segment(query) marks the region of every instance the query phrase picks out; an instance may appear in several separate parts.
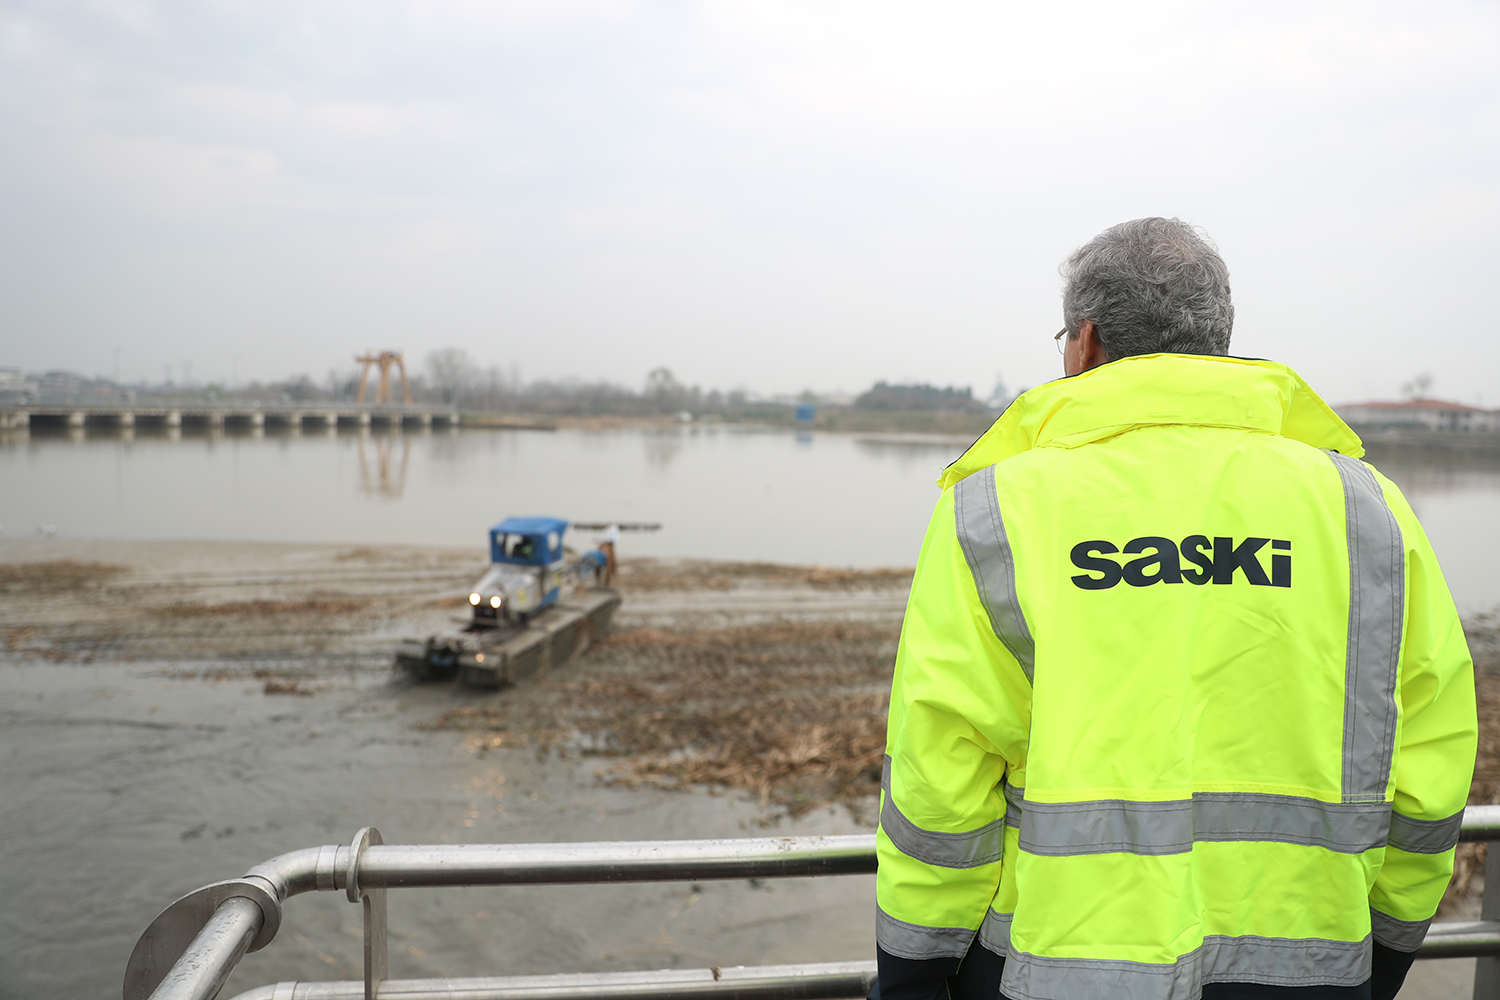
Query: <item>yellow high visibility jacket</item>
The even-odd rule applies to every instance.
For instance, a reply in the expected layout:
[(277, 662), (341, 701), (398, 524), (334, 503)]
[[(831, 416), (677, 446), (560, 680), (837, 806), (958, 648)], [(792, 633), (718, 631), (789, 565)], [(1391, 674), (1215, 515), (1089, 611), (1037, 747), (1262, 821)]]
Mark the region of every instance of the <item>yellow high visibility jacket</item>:
[(1426, 536), (1397, 488), (1361, 460), (1362, 442), (1289, 367), (1265, 361), (1164, 354), (1129, 358), (1026, 392), (938, 481), (943, 490), (923, 543), (896, 658), (880, 816), (877, 933), (882, 950), (905, 959), (959, 958), (974, 944), (1006, 958), (1001, 991), (1017, 1000), (1099, 997), (1193, 1000), (1206, 982), (1357, 985), (1371, 976), (1371, 940), (1408, 953), (1420, 944), (1449, 878), (1477, 748), (1473, 666), (1456, 610)]

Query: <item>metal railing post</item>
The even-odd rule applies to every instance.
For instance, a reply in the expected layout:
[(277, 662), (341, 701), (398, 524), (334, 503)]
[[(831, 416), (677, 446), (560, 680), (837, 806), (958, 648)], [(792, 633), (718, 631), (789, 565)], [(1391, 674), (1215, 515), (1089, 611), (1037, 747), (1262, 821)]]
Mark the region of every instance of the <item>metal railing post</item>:
[(349, 901), (362, 903), (364, 958), (364, 1000), (375, 1000), (381, 984), (388, 978), (387, 923), (386, 888), (362, 888), (359, 883), (359, 867), (365, 847), (384, 843), (380, 834), (374, 827), (365, 827), (356, 834), (351, 845), (346, 885)]
[[(1486, 856), (1484, 886), (1481, 902), (1481, 920), (1500, 920), (1500, 849), (1496, 849), (1497, 841), (1490, 841), (1486, 846)], [(1476, 959), (1473, 1000), (1500, 1000), (1500, 956), (1480, 956)]]

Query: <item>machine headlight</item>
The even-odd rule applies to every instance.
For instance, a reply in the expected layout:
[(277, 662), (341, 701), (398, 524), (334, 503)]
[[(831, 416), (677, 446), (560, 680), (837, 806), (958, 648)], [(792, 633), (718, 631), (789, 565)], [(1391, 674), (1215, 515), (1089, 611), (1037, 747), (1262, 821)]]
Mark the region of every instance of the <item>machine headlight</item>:
[(476, 592), (469, 595), (469, 602), (475, 606), (479, 605), (481, 601), (481, 595)]
[(495, 609), (500, 608), (502, 601), (501, 597), (497, 595), (490, 597), (490, 606)]

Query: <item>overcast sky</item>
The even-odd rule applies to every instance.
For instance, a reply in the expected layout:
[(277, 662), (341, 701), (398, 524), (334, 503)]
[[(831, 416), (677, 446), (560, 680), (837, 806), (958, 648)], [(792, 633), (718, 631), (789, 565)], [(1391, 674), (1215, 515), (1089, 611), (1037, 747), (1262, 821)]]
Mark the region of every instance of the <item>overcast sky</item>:
[(663, 363), (687, 384), (774, 392), (860, 390), (879, 379), (1012, 388), (1058, 375), (1059, 260), (1105, 226), (1141, 215), (1176, 215), (1208, 229), (1230, 265), (1237, 308), (1234, 353), (1287, 361), (1331, 401), (1394, 396), (1416, 372), (1431, 372), (1434, 394), (1500, 407), (1500, 281), (1500, 5), (1490, 2), (1027, 3), (725, 2), (474, 2), (0, 0), (0, 365), (146, 378), (249, 379), (350, 368), (355, 351), (402, 348), (412, 363), (447, 345), (530, 378), (574, 376), (636, 385)]

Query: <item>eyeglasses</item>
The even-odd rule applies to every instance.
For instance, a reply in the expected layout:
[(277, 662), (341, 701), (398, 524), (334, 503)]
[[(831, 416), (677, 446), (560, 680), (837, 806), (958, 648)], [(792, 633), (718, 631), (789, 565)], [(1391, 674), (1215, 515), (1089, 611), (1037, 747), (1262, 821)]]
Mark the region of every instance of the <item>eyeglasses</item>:
[(1053, 337), (1059, 354), (1065, 354), (1065, 338), (1069, 331), (1065, 327)]

